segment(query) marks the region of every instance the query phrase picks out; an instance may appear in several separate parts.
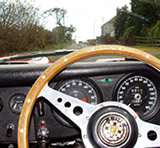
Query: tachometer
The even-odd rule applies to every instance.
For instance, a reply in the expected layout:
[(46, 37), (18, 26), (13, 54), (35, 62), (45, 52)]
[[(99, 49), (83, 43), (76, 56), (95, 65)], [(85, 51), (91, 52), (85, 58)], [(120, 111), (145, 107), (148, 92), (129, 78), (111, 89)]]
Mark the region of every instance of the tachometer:
[(127, 78), (117, 86), (118, 90), (117, 88), (116, 99), (120, 102), (126, 104), (132, 108), (139, 116), (141, 118), (145, 120), (147, 120), (152, 117), (157, 109), (158, 106), (157, 91), (156, 87), (152, 81), (146, 77), (138, 75), (136, 75)]
[[(68, 80), (58, 83), (55, 87), (55, 89), (61, 92), (69, 95), (81, 100), (89, 103), (94, 105), (95, 104), (99, 103), (100, 101), (100, 94), (98, 90), (98, 89), (95, 84), (88, 79), (84, 78), (82, 79), (72, 79)], [(61, 117), (62, 116), (57, 115), (57, 113), (52, 110), (55, 117), (62, 123), (68, 126), (71, 126), (66, 120)]]
[(61, 83), (56, 86), (56, 89), (59, 91), (74, 97), (86, 102), (90, 103), (91, 104), (97, 104), (99, 102), (99, 98), (97, 90), (94, 85), (89, 82), (89, 81), (85, 79), (86, 80), (78, 79), (71, 79), (73, 80), (68, 80)]

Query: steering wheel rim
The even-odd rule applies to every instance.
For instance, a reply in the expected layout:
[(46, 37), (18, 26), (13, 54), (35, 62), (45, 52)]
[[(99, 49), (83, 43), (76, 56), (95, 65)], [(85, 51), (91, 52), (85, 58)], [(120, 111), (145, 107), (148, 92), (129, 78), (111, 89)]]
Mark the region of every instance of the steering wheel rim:
[(21, 148), (28, 148), (28, 130), (29, 122), (32, 110), (35, 103), (39, 94), (47, 82), (68, 65), (81, 59), (87, 57), (94, 55), (105, 54), (118, 54), (130, 56), (145, 62), (157, 69), (160, 70), (160, 60), (159, 60), (153, 56), (147, 53), (137, 49), (131, 48), (125, 46), (111, 45), (105, 45), (101, 46), (96, 46), (82, 49), (67, 55), (58, 60), (54, 63), (41, 74), (41, 75), (36, 81), (30, 90), (26, 98), (19, 118), (18, 129), (17, 133), (18, 133), (17, 139), (18, 141), (18, 147)]

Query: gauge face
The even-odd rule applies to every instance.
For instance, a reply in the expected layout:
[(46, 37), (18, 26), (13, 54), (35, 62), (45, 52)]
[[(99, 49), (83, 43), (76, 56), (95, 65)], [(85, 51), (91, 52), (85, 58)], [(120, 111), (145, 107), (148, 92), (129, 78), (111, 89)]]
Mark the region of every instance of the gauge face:
[[(94, 105), (95, 104), (99, 103), (100, 101), (100, 95), (98, 91), (96, 86), (91, 82), (87, 79), (71, 79), (73, 80), (68, 80), (58, 84), (55, 87), (55, 89), (61, 92), (69, 95), (76, 98)], [(65, 125), (70, 126), (72, 126), (69, 123), (55, 112), (52, 110), (54, 115), (59, 121)]]
[(76, 79), (72, 80), (66, 81), (62, 83), (56, 87), (57, 90), (64, 93), (81, 100), (87, 102), (91, 104), (97, 104), (98, 102), (98, 96), (96, 88), (91, 84), (87, 81), (78, 79)]
[(12, 96), (9, 103), (9, 106), (12, 112), (19, 114), (20, 113), (25, 99), (25, 95), (21, 94), (17, 94), (17, 95)]
[(157, 106), (158, 101), (157, 96), (157, 90), (153, 82), (147, 78), (146, 77), (137, 75), (138, 76), (133, 76), (128, 78), (121, 83), (118, 87), (119, 88), (117, 92), (117, 101), (126, 104), (132, 108), (139, 116), (141, 118), (146, 120), (152, 117), (152, 115), (154, 115)]

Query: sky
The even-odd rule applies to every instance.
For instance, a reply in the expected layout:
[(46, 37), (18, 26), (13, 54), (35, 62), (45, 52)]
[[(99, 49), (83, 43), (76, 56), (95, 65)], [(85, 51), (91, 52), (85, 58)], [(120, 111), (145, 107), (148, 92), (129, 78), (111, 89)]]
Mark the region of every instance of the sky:
[[(79, 41), (85, 41), (89, 39), (95, 39), (96, 37), (101, 35), (101, 26), (112, 18), (116, 15), (116, 10), (117, 8), (121, 8), (122, 6), (127, 5), (129, 6), (130, 0), (36, 0), (36, 4), (42, 11), (49, 10), (47, 9), (58, 7), (67, 10), (67, 13), (65, 19), (65, 25), (70, 27), (71, 23), (75, 28), (76, 26), (76, 31), (73, 36), (73, 38)], [(54, 17), (49, 17), (44, 20), (44, 27), (50, 30), (56, 26)]]

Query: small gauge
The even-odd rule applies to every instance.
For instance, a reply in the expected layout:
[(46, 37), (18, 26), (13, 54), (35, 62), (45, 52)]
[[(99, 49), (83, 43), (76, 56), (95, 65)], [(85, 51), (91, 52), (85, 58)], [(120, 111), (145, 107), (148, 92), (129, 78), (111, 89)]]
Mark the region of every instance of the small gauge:
[(12, 96), (9, 103), (9, 108), (10, 106), (11, 111), (17, 114), (19, 114), (20, 113), (25, 99), (25, 95), (21, 94), (17, 94), (13, 96)]
[[(99, 92), (97, 87), (93, 82), (88, 79), (70, 79), (72, 80), (67, 80), (60, 83), (55, 86), (55, 89), (61, 92), (69, 95), (73, 97), (81, 100), (85, 102), (87, 102), (94, 105), (100, 102), (100, 92)], [(70, 126), (70, 124), (55, 112), (52, 110), (55, 117), (59, 120), (60, 120), (60, 122), (66, 125)]]
[(121, 82), (120, 83), (117, 87), (116, 99), (120, 102), (126, 104), (132, 108), (139, 116), (141, 118), (145, 120), (147, 120), (153, 116), (156, 110), (158, 105), (157, 106), (158, 101), (157, 96), (157, 89), (153, 82), (149, 79), (146, 77), (138, 75), (136, 75), (127, 78)]

